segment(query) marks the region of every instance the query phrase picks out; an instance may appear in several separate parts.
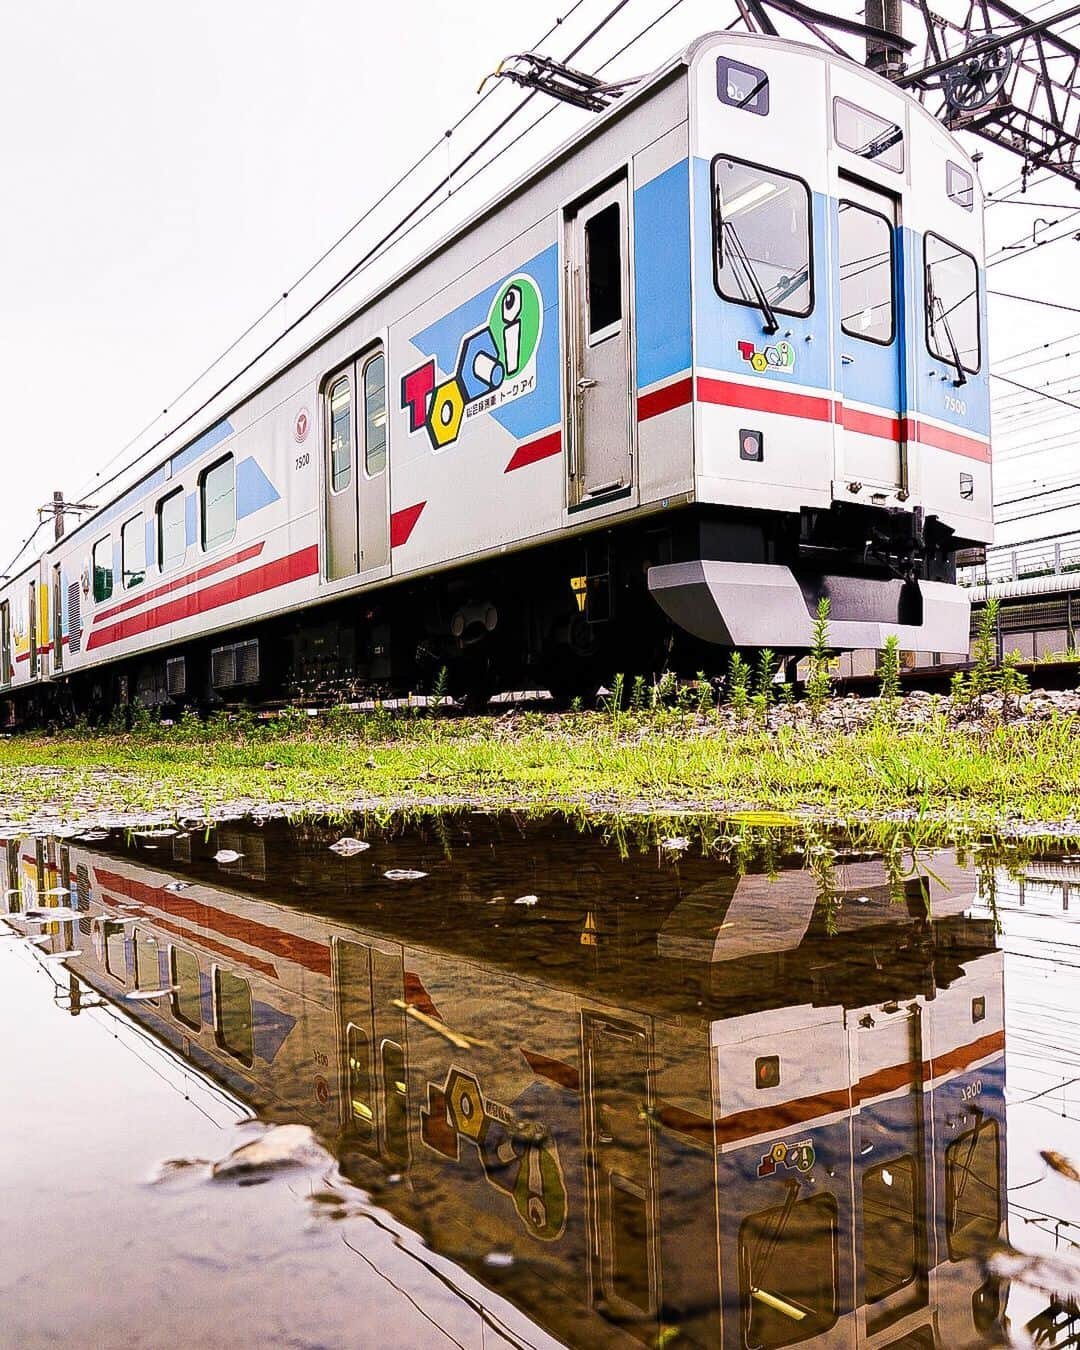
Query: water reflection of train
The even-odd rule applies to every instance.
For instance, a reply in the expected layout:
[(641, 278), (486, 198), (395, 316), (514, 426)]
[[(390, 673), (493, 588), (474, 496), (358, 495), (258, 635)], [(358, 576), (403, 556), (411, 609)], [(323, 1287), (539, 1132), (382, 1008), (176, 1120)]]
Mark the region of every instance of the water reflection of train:
[[(974, 881), (939, 856), (933, 879), (890, 884), (880, 861), (854, 860), (822, 877), (800, 869), (737, 876), (714, 861), (685, 857), (676, 868), (633, 857), (589, 878), (589, 855), (560, 835), (505, 843), (500, 874), (483, 871), (500, 849), (466, 849), (417, 886), (394, 884), (382, 872), (417, 861), (408, 840), (388, 841), (326, 873), (327, 852), (276, 859), (271, 831), (220, 830), (111, 853), (30, 839), (8, 846), (10, 911), (69, 888), (79, 916), (45, 927), (75, 976), (105, 997), (166, 991), (127, 1005), (129, 1015), (272, 1118), (307, 1119), (334, 1148), (345, 1171), (426, 1238), (570, 1344), (683, 1343), (751, 1347), (876, 1345), (909, 1349), (976, 1344), (1002, 1324), (1002, 1293), (984, 1278), (980, 1255), (1004, 1230), (1004, 1046), (1001, 965), (991, 920), (970, 918)], [(542, 899), (530, 906), (496, 890), (505, 857)], [(325, 917), (266, 896), (317, 894)], [(225, 868), (207, 861), (222, 846), (242, 854)], [(482, 1261), (494, 1249), (516, 1258), (496, 1267)]]

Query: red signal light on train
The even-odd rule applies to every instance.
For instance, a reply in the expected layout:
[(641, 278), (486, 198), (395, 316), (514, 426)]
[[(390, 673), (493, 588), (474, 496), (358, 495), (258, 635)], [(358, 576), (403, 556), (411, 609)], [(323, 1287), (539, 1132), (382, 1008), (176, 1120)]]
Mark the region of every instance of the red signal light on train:
[(755, 1061), (755, 1084), (758, 1089), (774, 1088), (780, 1084), (780, 1061), (779, 1056), (772, 1056), (758, 1057)]

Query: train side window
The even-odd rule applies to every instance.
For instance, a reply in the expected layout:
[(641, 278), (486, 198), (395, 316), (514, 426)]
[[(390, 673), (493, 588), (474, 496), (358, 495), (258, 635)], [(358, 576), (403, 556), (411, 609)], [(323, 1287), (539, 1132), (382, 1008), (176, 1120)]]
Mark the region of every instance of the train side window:
[(813, 309), (811, 202), (809, 186), (801, 179), (728, 156), (717, 156), (713, 161), (714, 251), (714, 283), (720, 295), (731, 302), (761, 309), (764, 301), (773, 312), (804, 317)]
[(1000, 1147), (997, 1121), (983, 1118), (976, 1127), (961, 1134), (947, 1147), (945, 1153), (946, 1229), (950, 1259), (954, 1261), (985, 1254), (998, 1237), (1001, 1222)]
[(769, 79), (764, 71), (732, 60), (721, 55), (717, 61), (717, 93), (721, 102), (730, 106), (764, 116), (769, 113)]
[(906, 1155), (868, 1169), (863, 1176), (862, 1187), (864, 1250), (864, 1286), (866, 1303), (874, 1303), (913, 1282), (917, 1272), (917, 1246), (916, 1171), (913, 1157)]
[(832, 1195), (822, 1194), (748, 1215), (741, 1225), (739, 1235), (739, 1268), (745, 1344), (766, 1350), (789, 1345), (823, 1334), (836, 1323), (838, 1315), (838, 1208)]
[(202, 1019), (201, 977), (198, 959), (194, 953), (182, 948), (170, 946), (170, 983), (174, 986), (171, 1001), (172, 1011), (177, 1020), (194, 1030), (201, 1029)]
[(589, 342), (605, 340), (619, 332), (622, 316), (622, 236), (619, 202), (612, 202), (585, 223), (587, 311)]
[(836, 96), (833, 101), (833, 120), (835, 141), (841, 147), (898, 173), (904, 170), (904, 142), (902, 126)]
[(973, 211), (974, 193), (974, 187), (973, 178), (971, 174), (951, 160), (946, 160), (946, 194), (948, 198), (968, 211)]
[(92, 558), (93, 582), (93, 595), (96, 603), (109, 599), (113, 592), (113, 556), (111, 534), (94, 543)]
[(219, 1046), (248, 1067), (253, 1063), (253, 1006), (250, 985), (247, 980), (219, 967), (214, 968), (214, 982), (215, 1038)]
[(160, 570), (164, 571), (183, 560), (186, 552), (186, 514), (183, 488), (178, 488), (157, 502), (157, 552)]
[(103, 920), (101, 928), (103, 947), (103, 957), (105, 970), (113, 978), (121, 983), (125, 983), (127, 978), (125, 925), (109, 920)]
[(202, 542), (202, 551), (208, 551), (228, 541), (236, 534), (236, 501), (235, 460), (233, 454), (228, 454), (204, 470), (199, 479), (199, 490)]
[(380, 351), (368, 360), (363, 368), (364, 434), (365, 471), (368, 477), (375, 477), (383, 472), (386, 462), (386, 427), (385, 358)]
[(124, 523), (121, 530), (121, 564), (123, 589), (129, 589), (142, 584), (145, 579), (146, 559), (146, 533), (141, 512)]
[(892, 226), (884, 216), (849, 201), (841, 200), (839, 204), (839, 249), (841, 328), (847, 334), (882, 345), (891, 345), (895, 334), (893, 284), (894, 271)]
[(160, 989), (161, 983), (157, 939), (144, 930), (137, 930), (134, 937), (135, 979), (135, 986), (137, 990), (143, 991)]
[(348, 377), (341, 377), (332, 384), (326, 396), (327, 404), (327, 422), (329, 437), (330, 480), (332, 492), (339, 492), (350, 484), (352, 469), (352, 410), (351, 387)]
[(372, 1138), (374, 1119), (370, 1058), (370, 1044), (366, 1033), (354, 1023), (350, 1022), (346, 1030), (346, 1043), (348, 1090), (348, 1129), (353, 1137), (366, 1141)]
[(979, 370), (981, 361), (979, 321), (977, 267), (974, 256), (929, 231), (924, 237), (926, 341), (930, 354), (939, 360), (954, 365), (958, 361), (963, 370), (973, 374)]

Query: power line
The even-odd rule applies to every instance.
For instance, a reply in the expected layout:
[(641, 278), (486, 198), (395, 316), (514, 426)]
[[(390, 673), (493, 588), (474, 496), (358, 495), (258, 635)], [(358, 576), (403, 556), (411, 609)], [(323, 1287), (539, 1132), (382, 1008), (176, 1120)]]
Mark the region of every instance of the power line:
[(990, 375), (994, 378), (1041, 397), (1061, 404), (1067, 407), (1080, 411), (1080, 404), (1061, 398), (1054, 394), (1045, 392), (1013, 380), (998, 372), (991, 370)]
[(988, 288), (987, 294), (1035, 304), (1041, 307), (1051, 308), (1080, 314), (1080, 307), (1040, 299), (1037, 297), (1021, 295)]

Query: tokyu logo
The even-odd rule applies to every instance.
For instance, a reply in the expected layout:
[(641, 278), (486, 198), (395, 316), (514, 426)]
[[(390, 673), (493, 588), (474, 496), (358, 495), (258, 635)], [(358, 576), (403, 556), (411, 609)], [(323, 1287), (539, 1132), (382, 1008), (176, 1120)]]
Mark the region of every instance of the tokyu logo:
[(401, 381), (401, 407), (408, 412), (410, 434), (426, 430), (434, 450), (439, 451), (457, 440), (463, 422), (498, 408), (533, 391), (536, 386), (535, 361), (543, 325), (543, 302), (538, 284), (528, 275), (520, 274), (509, 279), (496, 293), (485, 325), (461, 337), (454, 375), (440, 382), (436, 381), (436, 366), (433, 357), (406, 374)]

